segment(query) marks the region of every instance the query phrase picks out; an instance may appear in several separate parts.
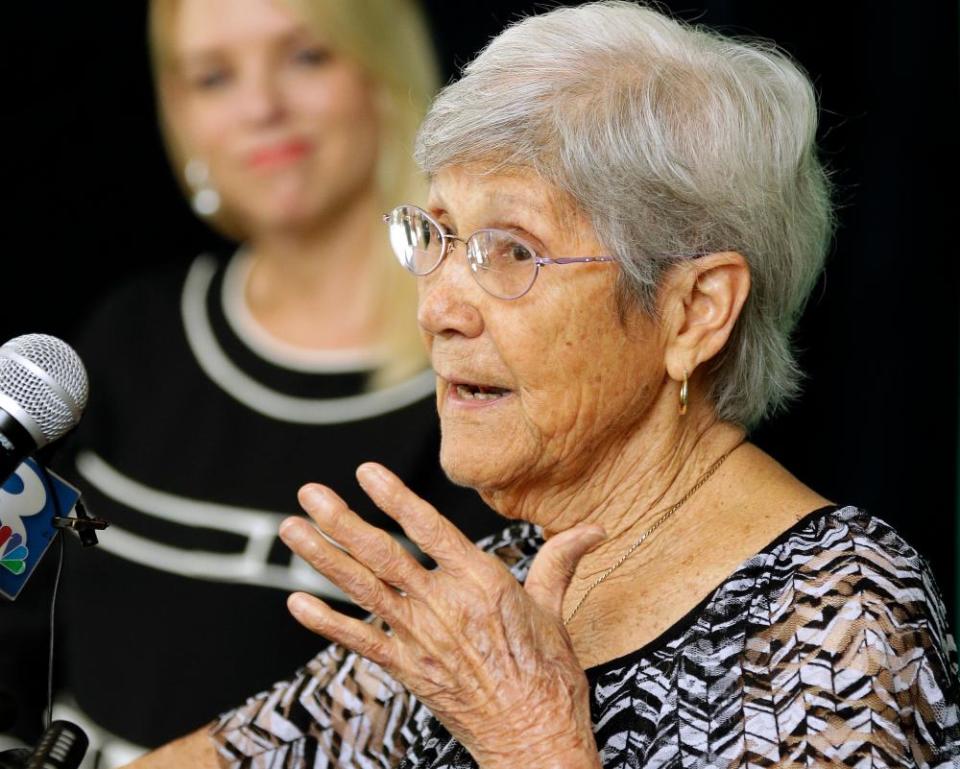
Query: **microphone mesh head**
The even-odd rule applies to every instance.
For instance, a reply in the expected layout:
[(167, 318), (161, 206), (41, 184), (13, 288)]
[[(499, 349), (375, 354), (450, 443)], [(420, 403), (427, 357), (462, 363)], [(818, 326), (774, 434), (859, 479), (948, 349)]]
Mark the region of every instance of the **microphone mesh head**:
[[(47, 442), (57, 440), (76, 425), (87, 402), (89, 388), (86, 370), (80, 358), (70, 345), (56, 337), (42, 334), (28, 334), (13, 338), (0, 348), (0, 392), (20, 406), (34, 421)], [(44, 373), (45, 377), (13, 357), (4, 354), (9, 351), (32, 363)], [(56, 383), (73, 401), (72, 406), (46, 377)]]

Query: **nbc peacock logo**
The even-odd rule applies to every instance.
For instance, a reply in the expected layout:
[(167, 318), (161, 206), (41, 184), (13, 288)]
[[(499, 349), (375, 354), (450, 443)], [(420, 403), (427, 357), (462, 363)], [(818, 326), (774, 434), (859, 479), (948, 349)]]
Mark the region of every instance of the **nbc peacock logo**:
[(22, 575), (26, 568), (26, 562), (29, 552), (21, 534), (14, 532), (10, 526), (4, 525), (0, 527), (0, 567), (17, 576)]
[[(0, 484), (0, 598), (15, 600), (55, 537), (57, 531), (53, 522), (55, 515), (69, 515), (79, 497), (79, 491), (51, 471), (43, 470), (29, 457)], [(4, 763), (0, 757), (0, 767)]]

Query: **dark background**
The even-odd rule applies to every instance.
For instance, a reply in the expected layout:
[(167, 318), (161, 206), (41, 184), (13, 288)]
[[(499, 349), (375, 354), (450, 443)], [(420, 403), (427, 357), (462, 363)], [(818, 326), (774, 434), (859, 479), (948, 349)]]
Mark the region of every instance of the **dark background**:
[[(757, 432), (755, 439), (805, 481), (836, 502), (860, 504), (896, 525), (931, 561), (952, 609), (955, 578), (958, 357), (957, 267), (958, 91), (958, 5), (953, 1), (885, 2), (717, 0), (663, 3), (680, 16), (732, 32), (772, 38), (791, 53), (812, 76), (822, 101), (821, 145), (838, 189), (840, 225), (824, 279), (812, 298), (798, 334), (802, 363), (809, 376), (801, 401)], [(69, 340), (97, 300), (120, 280), (160, 262), (187, 262), (199, 249), (221, 245), (191, 214), (178, 192), (159, 145), (146, 55), (144, 5), (134, 0), (83, 3), (56, 1), (10, 4), (0, 34), (0, 143), (6, 191), (3, 204), (0, 341), (27, 331), (52, 333)], [(467, 4), (430, 0), (429, 7), (446, 72), (450, 76), (493, 34), (532, 3), (498, 1)]]

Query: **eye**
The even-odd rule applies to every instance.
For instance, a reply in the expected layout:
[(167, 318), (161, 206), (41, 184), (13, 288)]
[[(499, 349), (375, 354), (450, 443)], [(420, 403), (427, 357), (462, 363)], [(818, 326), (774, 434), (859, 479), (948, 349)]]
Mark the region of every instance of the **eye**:
[(332, 57), (332, 53), (329, 48), (317, 45), (298, 47), (293, 53), (292, 58), (295, 63), (310, 67), (314, 67), (321, 66), (329, 62)]
[(420, 235), (421, 241), (425, 246), (429, 246), (436, 238), (434, 235), (435, 229), (427, 219), (423, 218), (419, 220)]
[(231, 78), (231, 73), (225, 68), (217, 68), (196, 73), (188, 76), (188, 83), (193, 88), (201, 91), (218, 89), (228, 84)]
[(517, 241), (512, 241), (512, 242), (507, 250), (507, 254), (512, 262), (524, 262), (532, 260), (534, 258), (532, 252), (524, 245)]

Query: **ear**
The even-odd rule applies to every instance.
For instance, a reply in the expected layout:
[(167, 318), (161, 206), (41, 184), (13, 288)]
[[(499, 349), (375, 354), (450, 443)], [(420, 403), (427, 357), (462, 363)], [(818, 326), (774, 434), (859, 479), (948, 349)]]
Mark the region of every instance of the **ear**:
[(745, 258), (737, 252), (721, 252), (702, 256), (679, 265), (672, 280), (668, 282), (662, 307), (665, 329), (669, 334), (665, 349), (665, 361), (668, 375), (677, 382), (692, 375), (697, 366), (718, 354), (729, 338), (750, 291), (751, 279), (749, 266)]

